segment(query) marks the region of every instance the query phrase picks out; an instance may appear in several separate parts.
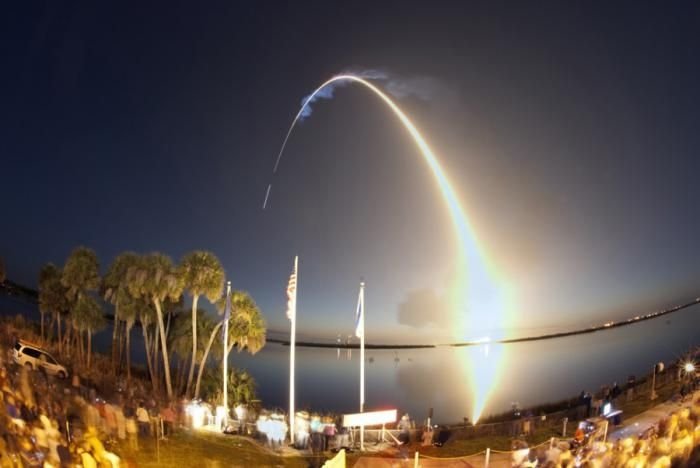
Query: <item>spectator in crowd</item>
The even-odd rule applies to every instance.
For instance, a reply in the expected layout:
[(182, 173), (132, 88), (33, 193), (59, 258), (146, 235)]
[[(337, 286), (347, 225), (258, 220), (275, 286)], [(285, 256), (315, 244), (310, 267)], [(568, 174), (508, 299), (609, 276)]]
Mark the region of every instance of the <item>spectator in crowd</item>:
[(140, 436), (148, 436), (150, 431), (150, 418), (149, 414), (144, 405), (143, 402), (140, 402), (136, 411), (136, 419), (138, 423)]
[(174, 429), (176, 419), (176, 415), (172, 405), (172, 403), (165, 405), (161, 412), (161, 416), (164, 426), (164, 436), (170, 436)]

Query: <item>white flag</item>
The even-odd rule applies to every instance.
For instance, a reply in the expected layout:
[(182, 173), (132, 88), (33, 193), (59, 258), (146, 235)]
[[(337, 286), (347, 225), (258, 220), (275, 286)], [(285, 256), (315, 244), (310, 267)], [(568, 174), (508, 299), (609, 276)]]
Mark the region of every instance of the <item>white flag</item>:
[(364, 310), (363, 291), (361, 286), (360, 292), (358, 298), (358, 302), (356, 312), (356, 322), (355, 337), (361, 338), (364, 333), (364, 327), (363, 318)]
[(287, 296), (288, 300), (287, 305), (287, 311), (286, 313), (289, 320), (294, 320), (296, 315), (296, 297), (297, 277), (296, 264), (295, 268), (290, 276), (287, 289)]

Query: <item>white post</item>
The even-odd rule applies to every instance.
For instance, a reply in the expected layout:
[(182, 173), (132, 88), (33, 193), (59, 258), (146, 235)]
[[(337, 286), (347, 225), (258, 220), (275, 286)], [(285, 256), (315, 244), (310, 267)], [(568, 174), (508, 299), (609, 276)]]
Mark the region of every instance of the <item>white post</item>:
[(568, 417), (565, 417), (563, 421), (563, 427), (562, 434), (562, 438), (565, 438), (566, 436), (566, 431), (568, 419)]
[(654, 365), (652, 379), (651, 389), (651, 393), (650, 398), (653, 402), (657, 397), (655, 390), (655, 378), (657, 365), (655, 363)]
[(419, 466), (419, 453), (420, 452), (416, 451), (414, 457), (414, 468), (418, 468)]
[[(365, 357), (364, 353), (365, 341), (365, 315), (364, 292), (364, 282), (361, 282), (360, 287), (360, 294), (361, 314), (360, 318), (361, 336), (361, 351), (360, 356), (361, 366), (360, 399), (360, 413), (364, 413), (365, 393)], [(360, 449), (364, 451), (364, 424), (360, 428)]]
[[(225, 409), (224, 422), (224, 427), (227, 427), (228, 413), (228, 393), (227, 389), (228, 379), (228, 345), (229, 321), (225, 314), (224, 321), (224, 327), (223, 370), (223, 405)], [(227, 295), (227, 301), (230, 301), (231, 284), (228, 280), (226, 293)]]
[(294, 297), (293, 301), (294, 305), (291, 318), (290, 345), (290, 366), (289, 401), (290, 441), (294, 445), (295, 427), (295, 346), (297, 297), (298, 283), (298, 256), (295, 256), (294, 265), (294, 271), (296, 286), (293, 293)]
[(487, 448), (486, 451), (485, 458), (485, 462), (484, 467), (487, 468), (489, 467), (490, 459), (490, 448)]

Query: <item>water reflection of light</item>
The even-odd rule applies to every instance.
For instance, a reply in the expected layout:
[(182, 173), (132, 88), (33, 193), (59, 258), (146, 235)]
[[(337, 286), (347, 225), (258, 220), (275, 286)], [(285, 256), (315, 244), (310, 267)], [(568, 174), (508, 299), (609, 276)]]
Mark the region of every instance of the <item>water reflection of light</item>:
[[(476, 240), (470, 235), (464, 234), (462, 246), (465, 259), (464, 264), (463, 277), (458, 277), (453, 291), (453, 303), (455, 331), (454, 338), (460, 342), (469, 342), (473, 345), (462, 348), (458, 354), (460, 363), (464, 372), (463, 379), (469, 385), (471, 397), (470, 405), (472, 422), (476, 423), (482, 415), (489, 398), (496, 386), (505, 362), (505, 347), (494, 342), (505, 337), (503, 331), (508, 321), (509, 305), (510, 300), (507, 289), (495, 279), (495, 274), (476, 247)], [(477, 337), (483, 333), (488, 333), (488, 336)]]

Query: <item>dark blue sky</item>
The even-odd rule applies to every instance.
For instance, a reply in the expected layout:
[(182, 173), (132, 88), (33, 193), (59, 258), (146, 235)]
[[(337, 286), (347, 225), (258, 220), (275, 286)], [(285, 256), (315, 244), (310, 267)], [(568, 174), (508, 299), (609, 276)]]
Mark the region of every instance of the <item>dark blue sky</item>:
[[(351, 332), (358, 277), (368, 280), (368, 322), (379, 336), (428, 340), (440, 330), (421, 328), (422, 323), (398, 324), (397, 307), (411, 292), (443, 288), (453, 268), (454, 238), (445, 207), (422, 159), (388, 112), (361, 88), (338, 89), (334, 101), (317, 103), (312, 116), (295, 131), (275, 179), (270, 172), (283, 137), (303, 97), (329, 76), (344, 70), (383, 69), (402, 82), (429, 86), (430, 99), (409, 98), (398, 100), (428, 138), (455, 185), (488, 257), (514, 294), (514, 329), (584, 324), (648, 311), (700, 293), (700, 189), (697, 184), (700, 110), (700, 11), (697, 4), (590, 3), (514, 4), (404, 1), (400, 2), (254, 2), (65, 4), (35, 2), (6, 6), (0, 25), (1, 75), (0, 138), (2, 217), (0, 248), (12, 279), (32, 286), (43, 262), (62, 263), (74, 245), (94, 247), (105, 266), (121, 250), (162, 251), (177, 259), (191, 249), (208, 249), (219, 255), (236, 287), (249, 290), (261, 305), (272, 329), (285, 330), (285, 288), (294, 253), (301, 255), (299, 332), (322, 337)], [(273, 181), (270, 209), (260, 210), (266, 186)]]

